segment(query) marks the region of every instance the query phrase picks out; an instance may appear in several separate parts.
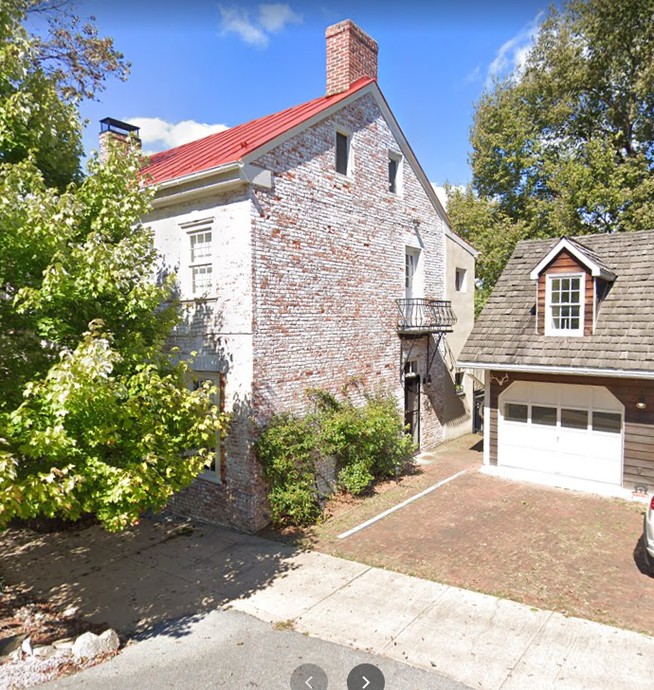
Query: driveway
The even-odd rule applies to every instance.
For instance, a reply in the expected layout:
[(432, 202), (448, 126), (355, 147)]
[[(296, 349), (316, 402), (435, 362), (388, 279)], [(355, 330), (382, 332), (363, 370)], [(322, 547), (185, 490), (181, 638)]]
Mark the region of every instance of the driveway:
[[(478, 472), (483, 455), (478, 436), (468, 436), (439, 447), (435, 453), (425, 455), (433, 463), (422, 467), (422, 472), (379, 495), (354, 504), (312, 532), (313, 547), (327, 553), (408, 574), (654, 635), (654, 579), (644, 572), (640, 542), (644, 509), (643, 503), (604, 498), (491, 477)], [(463, 469), (467, 472), (350, 536), (341, 539), (337, 536)]]

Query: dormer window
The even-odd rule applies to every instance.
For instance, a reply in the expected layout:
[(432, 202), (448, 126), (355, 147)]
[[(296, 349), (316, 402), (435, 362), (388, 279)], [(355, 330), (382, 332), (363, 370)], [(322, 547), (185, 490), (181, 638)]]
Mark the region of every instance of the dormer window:
[(579, 336), (583, 335), (584, 327), (584, 310), (585, 276), (584, 272), (576, 274), (561, 274), (547, 275), (545, 334), (550, 335)]

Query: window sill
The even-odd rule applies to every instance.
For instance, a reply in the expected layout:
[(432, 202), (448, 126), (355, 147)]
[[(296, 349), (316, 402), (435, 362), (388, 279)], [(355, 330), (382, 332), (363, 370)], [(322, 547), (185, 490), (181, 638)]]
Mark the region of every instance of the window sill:
[(561, 330), (559, 331), (549, 331), (545, 330), (545, 336), (564, 337), (583, 337), (584, 333), (582, 330), (578, 331)]
[(204, 471), (199, 474), (197, 478), (204, 481), (215, 484), (220, 485), (224, 484), (221, 478), (217, 473), (211, 471)]

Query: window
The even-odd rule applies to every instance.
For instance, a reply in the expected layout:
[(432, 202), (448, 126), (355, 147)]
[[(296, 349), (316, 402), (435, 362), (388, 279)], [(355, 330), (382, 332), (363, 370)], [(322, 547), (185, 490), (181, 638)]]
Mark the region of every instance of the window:
[(566, 428), (587, 430), (588, 425), (588, 410), (561, 408), (561, 426)]
[(532, 415), (532, 423), (534, 424), (550, 426), (556, 426), (557, 420), (557, 408), (551, 407), (532, 405), (531, 413)]
[(583, 303), (584, 285), (584, 273), (574, 275), (547, 275), (546, 312), (546, 335), (583, 335), (584, 307)]
[[(201, 476), (206, 479), (221, 483), (223, 479), (222, 474), (222, 458), (224, 449), (222, 440), (217, 432), (215, 438), (215, 442), (210, 448), (211, 452), (208, 459), (205, 469)], [(193, 382), (193, 390), (197, 390), (204, 382), (208, 382), (214, 385), (216, 390), (213, 400), (214, 404), (223, 412), (224, 386), (224, 374), (216, 372), (195, 372)]]
[(350, 175), (350, 137), (343, 132), (337, 131), (336, 134), (336, 171), (343, 175)]
[(454, 382), (455, 390), (458, 395), (464, 395), (465, 392), (464, 387), (464, 372), (455, 372)]
[(389, 153), (388, 170), (388, 191), (394, 194), (399, 194), (401, 190), (401, 157), (398, 153)]
[(213, 271), (212, 260), (213, 256), (212, 245), (212, 230), (203, 230), (189, 234), (190, 248), (191, 285), (193, 294), (197, 295), (208, 292), (213, 288)]
[(466, 269), (460, 268), (456, 268), (455, 273), (455, 290), (458, 292), (466, 292)]
[(607, 412), (593, 411), (592, 418), (592, 427), (594, 431), (599, 431), (611, 433), (620, 433), (622, 426), (622, 418), (620, 414)]
[(528, 418), (528, 407), (526, 404), (510, 403), (506, 403), (504, 407), (504, 419), (507, 421), (527, 423)]

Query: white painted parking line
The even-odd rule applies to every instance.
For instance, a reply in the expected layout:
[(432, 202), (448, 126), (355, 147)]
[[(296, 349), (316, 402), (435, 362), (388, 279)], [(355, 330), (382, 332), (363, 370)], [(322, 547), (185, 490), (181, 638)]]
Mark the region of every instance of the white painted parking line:
[(338, 535), (337, 539), (344, 539), (380, 520), (390, 514), (404, 507), (412, 502), (433, 491), (468, 472), (468, 470), (463, 470), (431, 486), (419, 493), (411, 497), (391, 508), (349, 530)]

